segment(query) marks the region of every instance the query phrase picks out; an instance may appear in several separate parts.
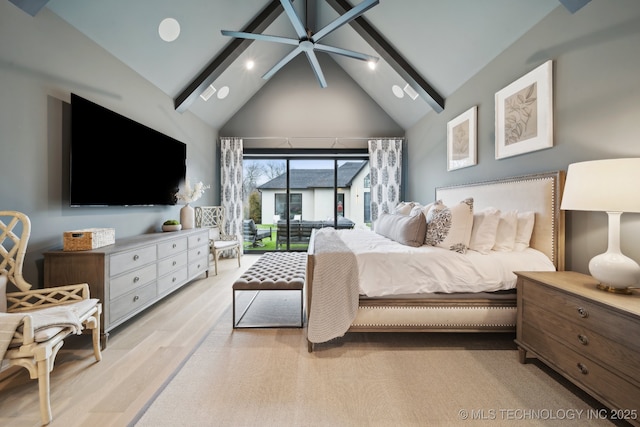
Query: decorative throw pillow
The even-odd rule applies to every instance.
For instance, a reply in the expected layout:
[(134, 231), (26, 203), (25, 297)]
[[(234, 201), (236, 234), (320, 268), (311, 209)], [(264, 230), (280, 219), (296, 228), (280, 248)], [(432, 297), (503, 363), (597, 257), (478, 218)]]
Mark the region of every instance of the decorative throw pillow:
[(493, 208), (487, 208), (473, 215), (473, 223), (471, 236), (469, 245), (469, 249), (474, 250), (483, 254), (488, 254), (494, 246), (496, 239), (497, 230), (500, 219), (500, 210)]
[(530, 211), (518, 213), (517, 218), (517, 228), (514, 249), (516, 251), (522, 251), (529, 247), (533, 229), (535, 222), (535, 212)]
[(418, 215), (412, 216), (397, 214), (388, 214), (384, 213), (380, 215), (375, 223), (374, 230), (377, 233), (404, 245), (418, 247), (423, 244), (426, 232), (426, 222), (423, 214), (420, 212)]
[(492, 250), (506, 252), (514, 250), (517, 226), (517, 211), (514, 210), (501, 213), (497, 230), (496, 241)]
[(467, 198), (459, 204), (449, 208), (440, 201), (434, 203), (427, 215), (427, 228), (425, 244), (433, 246), (441, 247), (461, 253), (465, 253), (469, 245), (473, 223), (473, 198)]

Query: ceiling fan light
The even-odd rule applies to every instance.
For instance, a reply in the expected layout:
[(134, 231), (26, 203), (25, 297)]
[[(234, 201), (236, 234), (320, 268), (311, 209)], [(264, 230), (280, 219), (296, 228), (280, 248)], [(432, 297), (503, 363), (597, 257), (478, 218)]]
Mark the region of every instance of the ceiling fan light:
[(397, 85), (393, 85), (392, 87), (392, 91), (395, 96), (400, 99), (401, 99), (404, 97), (404, 93), (402, 88)]
[(418, 96), (418, 93), (408, 84), (406, 84), (404, 88), (404, 92), (413, 100), (416, 100)]
[(208, 101), (209, 98), (216, 92), (216, 88), (211, 84), (200, 94), (200, 96), (204, 101)]

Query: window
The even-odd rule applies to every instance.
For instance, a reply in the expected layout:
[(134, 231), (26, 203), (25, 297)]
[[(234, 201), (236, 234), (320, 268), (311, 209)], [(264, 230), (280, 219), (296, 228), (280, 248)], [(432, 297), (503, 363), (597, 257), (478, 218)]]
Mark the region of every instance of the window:
[[(290, 193), (290, 213), (289, 215), (290, 219), (294, 219), (295, 215), (302, 215), (302, 193)], [(286, 202), (286, 193), (276, 193), (275, 195), (274, 214), (279, 216), (279, 218), (284, 219), (287, 217), (286, 210), (287, 209)]]

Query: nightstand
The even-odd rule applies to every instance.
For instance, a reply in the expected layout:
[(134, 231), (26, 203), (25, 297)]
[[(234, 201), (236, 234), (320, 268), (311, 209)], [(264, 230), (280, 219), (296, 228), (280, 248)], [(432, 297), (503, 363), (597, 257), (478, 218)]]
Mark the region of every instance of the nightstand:
[(613, 418), (623, 419), (640, 427), (640, 294), (637, 290), (631, 295), (620, 295), (606, 292), (595, 288), (598, 282), (590, 276), (574, 272), (517, 272), (517, 339), (520, 363), (525, 363), (527, 356), (536, 357), (611, 409), (609, 415)]

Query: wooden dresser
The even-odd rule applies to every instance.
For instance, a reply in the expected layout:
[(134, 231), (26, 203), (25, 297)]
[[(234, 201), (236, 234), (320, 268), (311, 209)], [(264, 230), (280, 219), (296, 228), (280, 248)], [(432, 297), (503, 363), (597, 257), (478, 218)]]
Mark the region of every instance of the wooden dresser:
[(573, 272), (518, 272), (517, 292), (518, 306), (516, 343), (519, 347), (520, 362), (524, 363), (528, 355), (535, 356), (611, 409), (609, 415), (611, 419), (621, 419), (640, 426), (640, 293), (636, 292), (632, 295), (620, 295), (606, 292), (596, 288), (597, 281), (590, 276)]
[(91, 297), (99, 298), (103, 305), (103, 312), (101, 320), (102, 348), (106, 347), (108, 332), (169, 294), (209, 269), (208, 229), (194, 229), (182, 231), (146, 234), (129, 238), (117, 239), (115, 244), (92, 250), (80, 251), (53, 251), (44, 253), (44, 286), (49, 287), (74, 283), (89, 283)]

